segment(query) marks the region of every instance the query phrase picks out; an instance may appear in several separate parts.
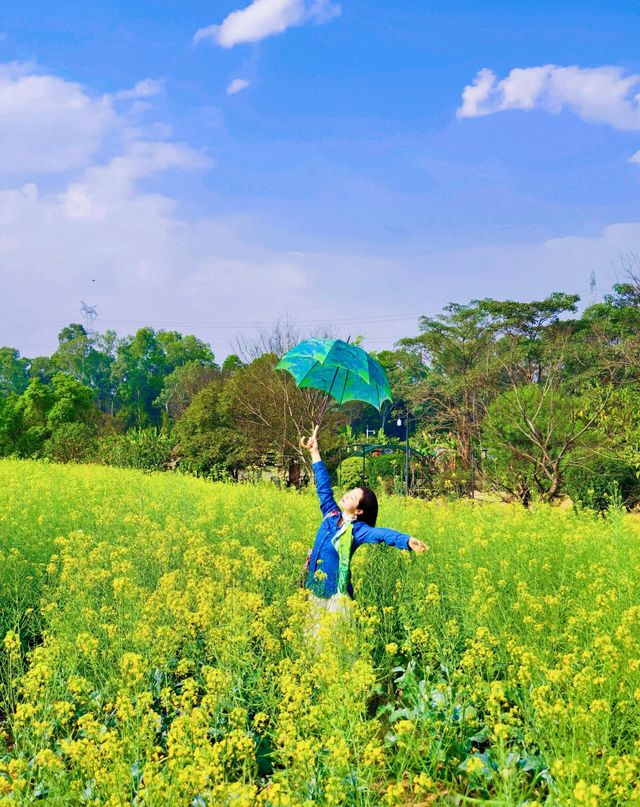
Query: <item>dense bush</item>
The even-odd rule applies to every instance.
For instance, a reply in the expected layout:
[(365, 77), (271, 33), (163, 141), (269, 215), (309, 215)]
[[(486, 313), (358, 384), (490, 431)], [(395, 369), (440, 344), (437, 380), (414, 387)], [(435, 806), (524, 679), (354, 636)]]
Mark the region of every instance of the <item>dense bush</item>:
[(43, 453), (49, 459), (59, 462), (86, 462), (94, 459), (97, 446), (94, 427), (80, 422), (63, 423), (54, 430), (50, 438), (45, 442)]
[[(395, 480), (400, 480), (404, 472), (404, 456), (397, 453), (388, 455), (374, 456), (369, 455), (366, 459), (365, 476), (364, 482), (371, 488), (388, 492), (393, 492)], [(363, 484), (363, 465), (361, 456), (351, 456), (342, 461), (339, 467), (338, 478), (342, 487), (346, 490)]]
[(567, 470), (565, 477), (566, 491), (575, 504), (602, 512), (618, 502), (630, 508), (640, 500), (640, 483), (635, 468), (621, 460), (613, 459), (598, 459), (573, 466)]
[(166, 433), (153, 428), (147, 429), (135, 429), (123, 434), (110, 435), (102, 438), (98, 443), (97, 456), (98, 461), (105, 464), (145, 470), (162, 470), (167, 466), (171, 459), (173, 444), (172, 438)]

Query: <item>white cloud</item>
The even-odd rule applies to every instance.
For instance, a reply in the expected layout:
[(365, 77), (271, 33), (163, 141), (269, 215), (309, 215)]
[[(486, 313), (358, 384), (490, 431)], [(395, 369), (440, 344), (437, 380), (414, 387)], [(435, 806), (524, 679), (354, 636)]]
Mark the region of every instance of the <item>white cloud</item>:
[(51, 75), (41, 75), (28, 72), (28, 67), (14, 65), (0, 66), (0, 171), (62, 172), (85, 164), (96, 151), (108, 132), (117, 125), (117, 117), (108, 99), (90, 97), (80, 85)]
[(137, 136), (127, 116), (116, 111), (113, 101), (126, 100), (135, 101), (128, 112), (135, 113), (140, 100), (157, 95), (162, 89), (162, 83), (148, 78), (139, 82), (131, 89), (117, 92), (112, 95), (93, 96), (80, 84), (40, 72), (34, 64), (18, 63), (0, 64), (0, 173), (20, 174), (61, 173), (83, 168), (93, 162), (107, 140), (115, 136), (124, 141)]
[[(34, 74), (32, 65), (0, 66), (0, 109), (11, 128), (0, 130), (0, 165), (18, 168), (0, 180), (0, 270), (1, 302), (0, 343), (16, 344), (28, 356), (54, 348), (32, 343), (42, 331), (25, 332), (25, 323), (78, 318), (79, 300), (88, 297), (102, 317), (123, 318), (128, 322), (114, 325), (121, 333), (130, 332), (135, 319), (156, 325), (194, 316), (204, 321), (217, 315), (261, 318), (266, 299), (281, 298), (300, 304), (309, 274), (297, 259), (284, 252), (256, 246), (254, 221), (241, 227), (237, 221), (222, 217), (191, 220), (181, 215), (177, 201), (168, 192), (151, 192), (147, 185), (167, 171), (206, 170), (211, 163), (204, 155), (184, 144), (158, 139), (154, 123), (131, 126), (127, 117), (113, 110), (116, 97), (130, 99), (155, 93), (156, 85), (142, 83), (131, 91), (94, 100), (82, 86), (55, 77)], [(66, 172), (42, 181), (38, 175), (62, 170)], [(16, 135), (22, 132), (30, 145), (27, 151)], [(55, 341), (55, 327), (46, 338)], [(121, 137), (109, 137), (116, 130)]]
[(325, 23), (342, 13), (340, 6), (332, 0), (254, 0), (247, 7), (231, 12), (220, 25), (212, 25), (199, 29), (193, 38), (196, 43), (209, 39), (226, 48), (242, 43), (256, 42), (272, 35), (282, 33), (289, 27), (302, 25), (308, 22), (319, 24)]
[(113, 97), (117, 100), (135, 100), (152, 97), (161, 93), (163, 88), (163, 82), (151, 79), (145, 79), (136, 83), (134, 87), (130, 89), (117, 92)]
[(248, 80), (239, 78), (235, 78), (229, 84), (226, 91), (227, 95), (232, 95), (237, 93), (250, 86), (250, 82)]
[(80, 299), (98, 307), (98, 328), (113, 327), (122, 335), (144, 324), (193, 332), (212, 342), (217, 352), (224, 354), (236, 330), (204, 330), (175, 324), (182, 322), (215, 322), (270, 320), (275, 312), (287, 307), (304, 310), (309, 297), (310, 271), (299, 258), (255, 243), (256, 224), (225, 217), (190, 220), (181, 216), (176, 201), (168, 195), (144, 192), (135, 180), (169, 166), (188, 167), (193, 165), (191, 152), (159, 150), (151, 143), (145, 153), (124, 156), (89, 171), (59, 194), (41, 192), (33, 183), (0, 193), (0, 282), (3, 287), (0, 344), (14, 344), (27, 356), (54, 350), (56, 330), (24, 332), (25, 323), (77, 320)]
[(515, 109), (525, 110), (540, 109), (557, 114), (566, 108), (586, 121), (606, 124), (621, 130), (640, 130), (640, 75), (625, 76), (621, 68), (610, 66), (583, 68), (576, 66), (563, 67), (554, 65), (513, 69), (506, 78), (499, 81), (494, 73), (486, 68), (479, 71), (472, 84), (465, 87), (462, 96), (462, 104), (457, 113), (460, 118), (477, 117)]
[[(90, 167), (80, 181), (71, 183), (58, 197), (59, 207), (68, 219), (100, 221), (107, 221), (111, 214), (117, 215), (125, 201), (133, 208), (140, 195), (135, 184), (140, 179), (172, 169), (192, 169), (208, 167), (209, 161), (200, 154), (183, 145), (163, 142), (136, 142), (131, 145), (126, 153), (115, 157), (106, 164)], [(156, 196), (153, 203), (172, 210), (173, 204), (170, 200)], [(147, 203), (151, 197), (142, 195)]]

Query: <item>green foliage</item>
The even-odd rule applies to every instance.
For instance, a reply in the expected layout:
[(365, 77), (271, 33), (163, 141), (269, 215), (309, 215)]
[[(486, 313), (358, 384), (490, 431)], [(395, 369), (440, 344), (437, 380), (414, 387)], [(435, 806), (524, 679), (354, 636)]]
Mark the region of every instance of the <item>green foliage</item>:
[(114, 392), (111, 380), (111, 371), (114, 359), (115, 333), (107, 331), (104, 336), (88, 334), (83, 325), (72, 323), (61, 330), (58, 336), (59, 345), (51, 358), (52, 366), (61, 372), (71, 376), (92, 390), (97, 404), (101, 409), (106, 410), (110, 407)]
[(182, 417), (177, 423), (173, 432), (176, 443), (176, 455), (181, 469), (203, 476), (216, 478), (229, 472), (235, 471), (245, 463), (246, 439), (230, 426), (230, 420), (221, 398), (222, 385), (219, 380), (210, 384), (196, 394)]
[(213, 479), (224, 479), (230, 476), (236, 479), (239, 466), (244, 468), (247, 445), (246, 441), (236, 430), (223, 426), (218, 426), (209, 431), (192, 434), (190, 438), (183, 439), (177, 448), (180, 453), (179, 466), (180, 470)]
[(515, 496), (524, 504), (528, 504), (534, 494), (548, 501), (561, 494), (564, 471), (573, 464), (577, 451), (596, 444), (602, 403), (590, 407), (590, 395), (577, 396), (562, 383), (557, 386), (530, 384), (514, 388), (501, 394), (489, 405), (483, 427), (483, 443), (488, 449), (489, 456), (484, 469), (493, 484)]
[(131, 429), (127, 433), (109, 435), (99, 439), (96, 455), (97, 461), (105, 464), (151, 471), (160, 471), (166, 468), (171, 459), (173, 446), (173, 440), (169, 435), (155, 428)]
[(640, 480), (634, 467), (618, 459), (600, 458), (595, 457), (576, 464), (569, 468), (565, 475), (566, 491), (575, 504), (601, 512), (606, 511), (618, 502), (627, 507), (631, 507), (640, 501)]
[(342, 488), (349, 489), (356, 487), (363, 484), (363, 477), (362, 458), (353, 456), (347, 458), (340, 463), (338, 472), (338, 476)]
[(54, 429), (50, 437), (44, 442), (43, 453), (44, 457), (54, 461), (65, 463), (70, 462), (89, 462), (95, 459), (97, 446), (94, 426), (81, 422), (67, 422), (61, 424)]
[(49, 428), (54, 429), (64, 423), (93, 421), (95, 417), (94, 398), (92, 391), (77, 380), (63, 373), (58, 373), (52, 378), (53, 396), (52, 404), (47, 413), (46, 423)]
[(245, 365), (237, 354), (229, 354), (225, 359), (222, 365), (222, 369), (223, 373), (230, 375), (244, 367)]
[(6, 456), (19, 453), (18, 449), (20, 437), (22, 433), (22, 421), (18, 406), (19, 396), (15, 393), (10, 393), (9, 395), (0, 397), (0, 456)]
[(50, 383), (51, 379), (58, 369), (55, 365), (51, 357), (45, 356), (39, 356), (29, 360), (29, 379), (37, 378), (44, 383)]
[(121, 340), (118, 344), (111, 374), (115, 389), (115, 399), (118, 406), (118, 417), (125, 426), (145, 426), (160, 423), (161, 411), (153, 404), (161, 394), (165, 378), (178, 367), (191, 362), (195, 362), (208, 367), (215, 367), (215, 360), (210, 347), (193, 336), (184, 336), (174, 331), (159, 331), (146, 327), (138, 330), (134, 336)]
[(8, 347), (0, 347), (0, 398), (7, 396), (12, 393), (21, 394), (26, 388), (28, 384), (28, 360), (20, 357), (19, 351)]
[[(413, 443), (435, 446), (428, 480), (419, 486), (433, 495), (468, 495), (474, 470), (476, 479), (526, 502), (535, 497), (552, 500), (564, 491), (564, 476), (576, 458), (604, 452), (640, 470), (640, 401), (640, 283), (637, 259), (626, 257), (627, 276), (604, 299), (576, 317), (578, 295), (556, 292), (541, 300), (525, 301), (484, 299), (446, 305), (440, 315), (419, 318), (419, 334), (399, 341), (397, 348), (375, 354), (390, 378), (394, 402), (379, 413), (363, 403), (328, 407), (323, 422), (322, 447), (331, 468), (338, 460), (337, 446), (360, 441), (365, 429), (378, 431), (372, 441), (404, 440), (406, 410), (410, 411), (409, 434)], [(153, 427), (173, 429), (182, 467), (204, 475), (231, 473), (276, 463), (279, 475), (294, 479), (308, 459), (298, 440), (310, 431), (322, 404), (322, 394), (298, 389), (287, 374), (273, 372), (275, 363), (294, 333), (280, 328), (245, 353), (254, 359), (246, 364), (232, 353), (219, 369), (209, 346), (194, 336), (147, 327), (121, 339), (112, 331), (90, 333), (78, 322), (61, 329), (53, 356), (26, 359), (11, 347), (0, 348), (0, 455), (42, 456), (47, 442), (63, 457), (64, 424), (79, 423), (105, 430), (107, 420), (118, 430)], [(394, 473), (372, 467), (366, 478), (390, 480)], [(214, 396), (196, 403), (197, 395), (215, 381)], [(489, 459), (483, 465), (479, 459), (480, 445), (489, 448)], [(400, 428), (393, 422), (399, 414), (404, 418)], [(69, 446), (70, 455), (78, 456), (78, 448)], [(389, 462), (402, 465), (400, 456)]]
[[(394, 480), (399, 480), (404, 473), (405, 455), (398, 453), (388, 455), (374, 456), (367, 454), (365, 462), (365, 472), (366, 476), (365, 483), (370, 487), (379, 491), (394, 492)], [(363, 484), (363, 464), (361, 456), (351, 456), (343, 460), (340, 464), (338, 474), (341, 485), (344, 489), (350, 489)]]
[(154, 406), (164, 410), (169, 417), (175, 419), (180, 417), (198, 392), (213, 381), (220, 373), (219, 369), (214, 366), (204, 365), (199, 361), (192, 360), (177, 367), (164, 378), (162, 389), (158, 397), (154, 402)]
[[(12, 394), (0, 402), (0, 450), (4, 455), (13, 454), (23, 457), (42, 456), (45, 444), (62, 425), (73, 423), (82, 423), (90, 427), (95, 424), (97, 413), (94, 406), (93, 392), (75, 379), (63, 373), (56, 373), (48, 384), (37, 377), (32, 378), (26, 390), (19, 396)], [(54, 442), (59, 447), (63, 431)]]

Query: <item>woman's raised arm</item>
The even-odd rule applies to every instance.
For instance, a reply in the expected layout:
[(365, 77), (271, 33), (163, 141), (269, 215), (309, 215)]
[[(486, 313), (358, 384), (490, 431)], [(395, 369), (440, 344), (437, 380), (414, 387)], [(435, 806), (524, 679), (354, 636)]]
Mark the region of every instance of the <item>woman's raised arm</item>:
[(317, 493), (320, 501), (320, 507), (322, 512), (325, 516), (334, 511), (340, 511), (335, 499), (332, 490), (329, 472), (322, 461), (319, 449), (317, 437), (319, 426), (315, 425), (312, 435), (308, 438), (301, 438), (300, 445), (310, 451), (315, 480)]

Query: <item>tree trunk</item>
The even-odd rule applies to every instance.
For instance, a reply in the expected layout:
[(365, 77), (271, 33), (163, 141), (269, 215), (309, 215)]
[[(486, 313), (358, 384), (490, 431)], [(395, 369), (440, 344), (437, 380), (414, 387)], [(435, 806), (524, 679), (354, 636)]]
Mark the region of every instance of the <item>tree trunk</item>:
[(300, 487), (301, 473), (301, 467), (299, 463), (295, 461), (290, 461), (288, 468), (288, 472), (287, 487), (294, 486), (298, 489)]

